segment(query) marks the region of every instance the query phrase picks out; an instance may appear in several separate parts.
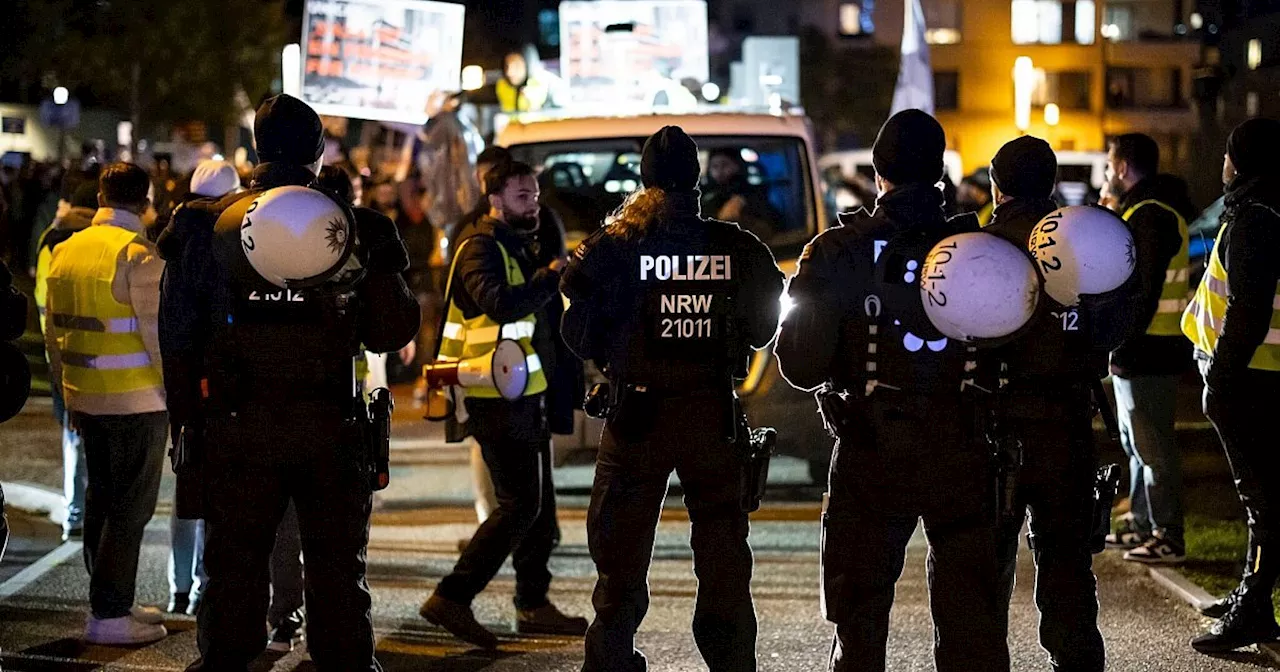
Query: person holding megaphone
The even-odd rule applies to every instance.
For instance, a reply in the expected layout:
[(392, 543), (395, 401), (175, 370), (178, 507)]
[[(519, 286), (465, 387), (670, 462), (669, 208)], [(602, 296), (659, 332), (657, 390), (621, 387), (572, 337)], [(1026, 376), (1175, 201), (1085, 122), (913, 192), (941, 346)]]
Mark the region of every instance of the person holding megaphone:
[(477, 647), (496, 648), (498, 638), (476, 619), (470, 605), (511, 555), (516, 574), (516, 628), (519, 633), (582, 636), (588, 627), (585, 618), (564, 615), (547, 599), (552, 577), (547, 565), (556, 541), (556, 516), (546, 395), (549, 371), (554, 366), (555, 347), (544, 317), (546, 304), (560, 300), (559, 286), (564, 257), (538, 269), (528, 238), (520, 233), (538, 227), (539, 190), (533, 167), (518, 161), (500, 164), (487, 175), (484, 186), (490, 207), (488, 215), (467, 226), (460, 236), (446, 290), (447, 311), (441, 330), (436, 363), (423, 368), (428, 387), (428, 418), (466, 424), (478, 442), (494, 483), (498, 506), (480, 526), (449, 575), (442, 580), (419, 610), (422, 617)]

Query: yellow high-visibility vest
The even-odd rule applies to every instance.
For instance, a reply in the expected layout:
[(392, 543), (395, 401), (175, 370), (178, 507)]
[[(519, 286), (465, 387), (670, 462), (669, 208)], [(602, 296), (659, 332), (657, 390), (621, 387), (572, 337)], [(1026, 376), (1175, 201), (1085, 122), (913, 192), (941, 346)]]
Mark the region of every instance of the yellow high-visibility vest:
[(61, 357), (63, 385), (69, 394), (119, 394), (160, 387), (162, 383), (160, 370), (151, 359), (143, 341), (138, 317), (131, 306), (117, 301), (111, 291), (119, 257), (128, 245), (139, 240), (138, 234), (116, 226), (97, 225), (76, 233), (58, 247), (51, 260), (47, 285), (47, 325), (53, 330)]
[(1181, 241), (1179, 251), (1171, 260), (1167, 269), (1157, 311), (1146, 331), (1147, 335), (1160, 336), (1177, 336), (1183, 333), (1180, 323), (1183, 312), (1188, 306), (1190, 268), (1188, 224), (1183, 216), (1169, 205), (1154, 199), (1148, 199), (1133, 205), (1123, 215), (1123, 220), (1128, 221), (1137, 210), (1148, 205), (1159, 207), (1173, 214), (1177, 219)]
[[(537, 322), (536, 316), (531, 314), (507, 324), (499, 324), (484, 313), (467, 320), (453, 297), (452, 288), (455, 278), (457, 260), (469, 239), (461, 244), (455, 254), (445, 294), (450, 298), (437, 358), (441, 362), (449, 362), (478, 357), (494, 353), (499, 340), (505, 339), (518, 342), (524, 351), (529, 377), (523, 396), (532, 396), (546, 391), (548, 385), (541, 361), (532, 344)], [(526, 280), (518, 264), (508, 253), (500, 241), (498, 245), (503, 257), (508, 284), (514, 287), (525, 284)], [(467, 395), (476, 398), (501, 398), (496, 387), (473, 387), (466, 390)]]
[[(1198, 350), (1210, 354), (1214, 353), (1225, 315), (1228, 299), (1230, 295), (1228, 273), (1219, 258), (1220, 245), (1228, 226), (1223, 226), (1210, 253), (1210, 259), (1207, 271), (1182, 318), (1182, 331), (1193, 343)], [(1280, 283), (1278, 283), (1269, 330), (1262, 344), (1257, 347), (1249, 363), (1250, 368), (1271, 371), (1280, 371)]]
[(983, 228), (987, 227), (992, 222), (995, 206), (994, 202), (989, 202), (989, 203), (980, 208), (976, 213), (979, 222), (979, 226)]

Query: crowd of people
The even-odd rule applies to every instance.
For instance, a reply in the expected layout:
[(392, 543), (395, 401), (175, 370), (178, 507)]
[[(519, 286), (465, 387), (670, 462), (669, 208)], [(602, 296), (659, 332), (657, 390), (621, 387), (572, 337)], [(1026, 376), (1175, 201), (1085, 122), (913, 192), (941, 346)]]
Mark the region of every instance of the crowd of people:
[[(474, 436), (480, 527), (420, 609), (422, 617), (474, 645), (493, 649), (499, 641), (470, 608), (510, 556), (515, 566), (517, 631), (585, 637), (586, 670), (646, 669), (634, 639), (649, 603), (647, 575), (658, 514), (673, 470), (685, 485), (699, 593), (692, 626), (697, 647), (713, 670), (754, 670), (756, 663), (748, 514), (759, 501), (743, 490), (760, 456), (733, 389), (750, 354), (773, 343), (782, 373), (793, 386), (813, 392), (835, 445), (823, 517), (823, 611), (836, 628), (831, 670), (883, 670), (894, 587), (916, 522), (926, 525), (938, 670), (1008, 670), (1008, 611), (1021, 531), (1029, 516), (1042, 644), (1057, 667), (1099, 672), (1106, 665), (1091, 558), (1104, 544), (1124, 548), (1129, 561), (1175, 565), (1187, 556), (1173, 410), (1178, 378), (1196, 362), (1205, 378), (1205, 411), (1222, 438), (1250, 523), (1249, 560), (1240, 586), (1208, 611), (1219, 620), (1192, 645), (1214, 653), (1278, 638), (1271, 597), (1280, 569), (1269, 554), (1273, 489), (1263, 423), (1280, 387), (1280, 268), (1270, 243), (1280, 219), (1273, 154), (1280, 150), (1280, 122), (1255, 118), (1233, 132), (1224, 163), (1226, 213), (1204, 280), (1192, 294), (1186, 186), (1163, 174), (1152, 138), (1125, 134), (1110, 143), (1102, 201), (1131, 231), (1133, 274), (1123, 287), (1066, 306), (1047, 297), (1016, 337), (968, 348), (940, 334), (920, 306), (920, 262), (940, 240), (985, 231), (1026, 250), (1043, 219), (1055, 211), (1057, 160), (1049, 143), (1031, 136), (1012, 140), (949, 201), (941, 188), (946, 133), (932, 116), (910, 109), (887, 120), (875, 143), (875, 208), (847, 214), (808, 245), (786, 290), (794, 309), (781, 314), (784, 277), (751, 222), (770, 217), (770, 201), (747, 183), (740, 153), (711, 152), (705, 181), (697, 144), (678, 127), (663, 128), (642, 149), (639, 188), (570, 256), (562, 224), (541, 202), (536, 169), (495, 146), (469, 161), (404, 170), (400, 181), (323, 164), (325, 137), (318, 115), (284, 94), (264, 102), (254, 123), (259, 164), (249, 172), (209, 159), (184, 178), (122, 162), (8, 180), (7, 255), (33, 274), (66, 461), (67, 538), (82, 538), (91, 585), (85, 640), (110, 646), (153, 642), (167, 636), (160, 611), (135, 605), (137, 564), (145, 525), (154, 513), (166, 446), (179, 483), (173, 521), (169, 612), (197, 614), (201, 657), (190, 670), (241, 670), (265, 647), (288, 651), (300, 637), (306, 604), (311, 654), (319, 670), (377, 670), (365, 560), (374, 478), (366, 392), (396, 378), (385, 355), (417, 379), (415, 361), (447, 368), (517, 346), (527, 378), (515, 395), (493, 382), (443, 385), (424, 375), (419, 396), (431, 412), (438, 396), (450, 440)], [(551, 464), (551, 434), (570, 432), (585, 389), (581, 361), (591, 361), (609, 380), (588, 397), (586, 411), (606, 420), (587, 523), (590, 552), (598, 571), (593, 620), (562, 613), (551, 601), (550, 557), (559, 539)], [(243, 232), (261, 198), (318, 186), (351, 224), (326, 231), (327, 244), (356, 256), (361, 273), (271, 285), (235, 259), (261, 253)], [(1115, 382), (1119, 434), (1129, 461), (1129, 513), (1107, 530), (1112, 498), (1101, 497), (1091, 419), (1108, 402), (1098, 382), (1109, 374)], [(369, 362), (368, 385), (352, 398), (352, 360)], [(446, 140), (432, 145), (437, 157), (466, 150)], [(993, 474), (992, 453), (1009, 461)]]

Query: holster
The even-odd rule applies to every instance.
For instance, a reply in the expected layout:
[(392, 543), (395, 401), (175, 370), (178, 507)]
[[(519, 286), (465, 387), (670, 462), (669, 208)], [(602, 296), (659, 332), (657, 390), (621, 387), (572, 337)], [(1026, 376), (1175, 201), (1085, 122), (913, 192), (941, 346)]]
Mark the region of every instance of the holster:
[(1018, 496), (1019, 478), (1023, 462), (1023, 444), (1019, 438), (1010, 434), (994, 411), (989, 416), (985, 430), (986, 440), (991, 450), (996, 469), (996, 508), (999, 524), (1003, 526), (1017, 520), (1020, 516)]
[(830, 384), (825, 384), (814, 394), (824, 427), (830, 436), (840, 442), (841, 446), (846, 448), (855, 447), (870, 450), (875, 448), (874, 426), (870, 419), (864, 397), (853, 391), (838, 389)]
[(177, 517), (181, 519), (194, 520), (202, 519), (206, 516), (204, 502), (204, 464), (206, 457), (203, 421), (195, 421), (181, 427), (178, 437), (170, 451), (170, 457), (173, 470), (177, 478), (174, 507)]
[(1112, 506), (1120, 484), (1121, 472), (1120, 466), (1116, 464), (1110, 464), (1099, 468), (1096, 474), (1093, 511), (1089, 541), (1091, 553), (1096, 554), (1101, 553), (1105, 547), (1105, 538), (1110, 531)]
[(777, 442), (777, 431), (773, 428), (758, 428), (748, 430), (744, 415), (740, 425), (741, 429), (739, 442), (743, 455), (740, 485), (740, 506), (743, 513), (751, 513), (759, 509), (765, 493), (770, 462)]
[(366, 417), (364, 439), (368, 460), (371, 488), (375, 491), (383, 490), (389, 486), (389, 457), (392, 415), (394, 404), (390, 391), (385, 388), (377, 388), (371, 392)]

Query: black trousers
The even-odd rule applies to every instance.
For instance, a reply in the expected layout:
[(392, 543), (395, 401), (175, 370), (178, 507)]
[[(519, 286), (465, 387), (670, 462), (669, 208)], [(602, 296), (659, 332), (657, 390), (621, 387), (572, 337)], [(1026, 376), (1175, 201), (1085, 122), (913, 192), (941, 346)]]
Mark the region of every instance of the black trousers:
[(88, 465), (83, 550), (86, 567), (90, 576), (90, 603), (92, 615), (101, 619), (128, 616), (134, 604), (139, 556), (146, 525), (155, 512), (168, 432), (168, 415), (164, 412), (102, 416), (74, 413), (73, 418), (83, 437)]
[(597, 462), (588, 519), (588, 542), (599, 577), (592, 597), (596, 615), (586, 635), (584, 672), (644, 671), (646, 660), (635, 648), (635, 635), (647, 611), (649, 598), (647, 578), (659, 519), (672, 470), (680, 477), (691, 522), (691, 543), (698, 586), (692, 629), (699, 651), (711, 672), (755, 671), (757, 624), (750, 591), (753, 557), (748, 542), (748, 517), (740, 508), (741, 459), (726, 438), (733, 399), (726, 394), (708, 394), (666, 398), (645, 411), (622, 406), (605, 427)]
[[(1008, 419), (1008, 429), (1023, 442), (1023, 465), (1017, 477), (1015, 516), (1001, 524), (999, 544), (1005, 626), (1007, 630), (1008, 606), (1015, 585), (1018, 548), (1024, 519), (1030, 510), (1030, 533), (1036, 567), (1035, 600), (1040, 613), (1039, 638), (1055, 672), (1102, 672), (1106, 664), (1103, 639), (1097, 627), (1098, 607), (1096, 584), (1089, 545), (1092, 521), (1096, 459), (1092, 443), (1091, 420), (1086, 397), (1069, 406), (1059, 404), (1057, 417), (1017, 417)], [(1008, 405), (1021, 408), (1044, 403), (1043, 398), (1012, 399)]]
[(361, 444), (352, 424), (342, 421), (337, 409), (325, 414), (297, 413), (277, 407), (262, 415), (209, 420), (205, 431), (209, 457), (204, 464), (206, 520), (205, 564), (210, 579), (198, 615), (198, 643), (202, 658), (188, 670), (242, 672), (265, 649), (272, 551), (290, 499), (296, 507), (305, 566), (308, 650), (317, 670), (337, 672), (380, 671), (375, 658), (370, 594), (366, 579), (366, 557), (372, 496)]
[(511, 402), (467, 399), (473, 431), (494, 484), (498, 507), (478, 529), (451, 572), (436, 588), (436, 593), (448, 600), (467, 605), (486, 587), (510, 555), (516, 575), (515, 605), (517, 609), (533, 609), (546, 605), (551, 579), (548, 563), (556, 542), (556, 511), (550, 449), (550, 435), (546, 427), (544, 398), (540, 395)]
[(1280, 574), (1280, 560), (1274, 557), (1280, 550), (1273, 545), (1280, 540), (1280, 480), (1277, 464), (1274, 417), (1280, 405), (1280, 374), (1250, 372), (1238, 380), (1238, 385), (1220, 392), (1204, 389), (1204, 411), (1219, 435), (1233, 474), (1239, 496), (1247, 514), (1249, 531), (1249, 548), (1239, 593), (1239, 607), (1254, 611), (1259, 618), (1274, 618), (1272, 595)]
[(823, 516), (822, 559), (823, 616), (836, 625), (830, 669), (839, 672), (883, 672), (895, 584), (902, 573), (908, 541), (921, 518), (928, 541), (928, 581), (935, 636), (935, 665), (938, 672), (1007, 671), (1010, 665), (1004, 629), (998, 566), (994, 501), (994, 477), (988, 452), (975, 436), (973, 411), (935, 399), (912, 398), (892, 392), (877, 391), (869, 400), (867, 433), (837, 441), (830, 473), (829, 498)]

